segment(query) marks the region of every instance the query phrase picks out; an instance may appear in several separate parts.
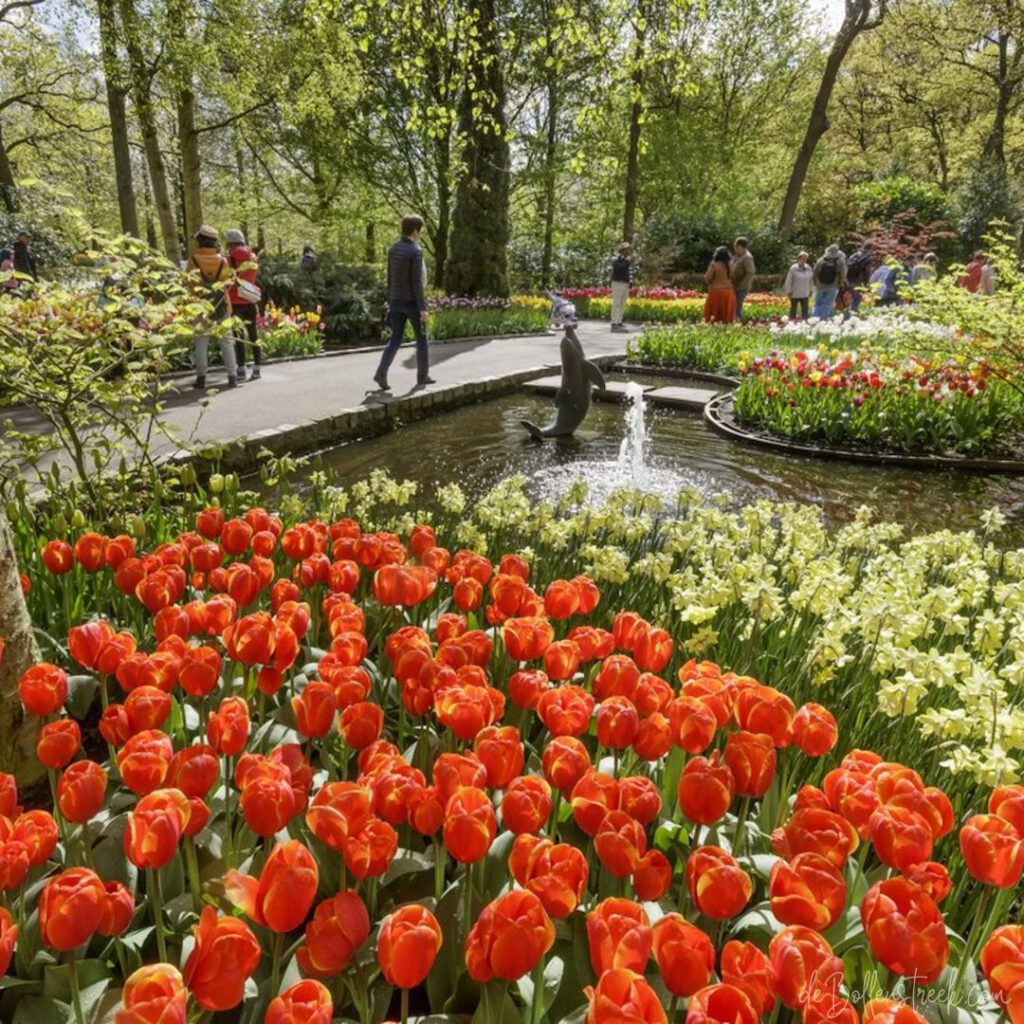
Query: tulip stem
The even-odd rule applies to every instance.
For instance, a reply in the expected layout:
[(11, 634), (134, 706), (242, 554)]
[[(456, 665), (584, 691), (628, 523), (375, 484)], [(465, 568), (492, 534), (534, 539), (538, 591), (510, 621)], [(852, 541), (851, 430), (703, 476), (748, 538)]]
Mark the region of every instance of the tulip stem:
[(73, 955), (68, 959), (69, 979), (69, 985), (73, 1007), (77, 1024), (84, 1024), (84, 1016), (81, 1003), (79, 979), (77, 967), (77, 961)]
[(224, 851), (225, 861), (230, 869), (233, 865), (233, 847), (231, 802), (231, 757), (226, 755), (225, 760), (224, 785)]
[(435, 834), (434, 843), (434, 852), (435, 856), (434, 875), (435, 900), (439, 902), (443, 894), (444, 887), (446, 859), (445, 851), (444, 847)]
[(193, 908), (197, 915), (201, 912), (201, 887), (196, 849), (193, 836), (186, 836), (184, 840), (185, 860), (189, 880), (189, 884), (192, 896)]
[(539, 1024), (543, 1015), (544, 971), (545, 961), (542, 955), (533, 968), (533, 996), (530, 1019), (530, 1024)]
[(742, 846), (745, 836), (746, 820), (749, 812), (750, 800), (749, 796), (743, 796), (737, 812), (737, 821), (732, 843), (732, 855), (737, 858), (742, 850)]
[(464, 880), (464, 902), (465, 936), (468, 937), (472, 924), (473, 886), (473, 864), (467, 864), (465, 869)]
[(678, 1011), (679, 999), (679, 995), (673, 995), (668, 1008), (667, 1019), (669, 1024), (673, 1024), (676, 1018)]
[(562, 797), (561, 791), (556, 789), (553, 797), (551, 813), (548, 824), (548, 836), (553, 842), (557, 842), (557, 834)]
[(401, 988), (401, 1024), (408, 1024), (409, 1006), (409, 990), (406, 988)]
[(53, 816), (58, 823), (63, 851), (63, 858), (66, 866), (71, 852), (69, 849), (66, 823), (64, 817), (59, 808), (57, 794), (57, 774), (54, 769), (50, 768), (47, 770), (53, 803)]
[(275, 932), (273, 941), (271, 983), (270, 990), (270, 998), (272, 999), (277, 996), (279, 988), (281, 963), (284, 939), (284, 935), (279, 932)]
[(148, 868), (150, 898), (152, 906), (158, 953), (160, 960), (164, 962), (169, 962), (167, 952), (163, 924), (162, 900), (160, 880), (158, 869)]

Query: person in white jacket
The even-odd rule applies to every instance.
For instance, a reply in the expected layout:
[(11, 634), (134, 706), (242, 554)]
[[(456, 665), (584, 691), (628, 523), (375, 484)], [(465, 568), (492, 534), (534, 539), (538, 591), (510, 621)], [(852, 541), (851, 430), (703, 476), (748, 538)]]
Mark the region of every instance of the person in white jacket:
[(785, 279), (784, 292), (790, 299), (789, 319), (796, 318), (798, 306), (803, 319), (808, 319), (808, 307), (809, 299), (813, 289), (813, 268), (808, 264), (808, 252), (802, 251), (798, 254), (796, 262), (791, 265)]

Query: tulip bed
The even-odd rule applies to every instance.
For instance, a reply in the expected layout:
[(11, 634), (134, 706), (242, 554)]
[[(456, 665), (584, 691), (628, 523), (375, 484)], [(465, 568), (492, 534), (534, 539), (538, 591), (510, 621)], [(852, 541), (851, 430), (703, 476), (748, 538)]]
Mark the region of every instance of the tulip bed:
[(181, 1024), (198, 1021), (326, 1024), (330, 1021), (610, 1022), (921, 1024), (1024, 1021), (1024, 926), (1012, 924), (1024, 861), (1024, 789), (1010, 751), (1024, 743), (1020, 680), (1024, 553), (998, 549), (999, 514), (986, 515), (984, 536), (945, 533), (899, 542), (900, 529), (861, 517), (830, 538), (814, 510), (761, 504), (732, 513), (683, 498), (673, 511), (627, 495), (600, 509), (532, 504), (513, 480), (469, 511), (457, 487), (441, 487), (433, 508), (411, 513), (412, 489), (379, 475), (344, 492), (312, 480), (319, 518), (293, 498), (276, 514), (251, 506), (232, 480), (212, 480), (216, 501), (194, 486), (113, 536), (90, 530), (79, 515), (11, 509), (26, 595), (48, 658), (20, 676), (20, 700), (41, 726), (36, 752), (52, 783), (53, 806), (23, 811), (11, 776), (0, 778), (0, 1016), (17, 1024)]
[[(668, 289), (632, 289), (625, 310), (625, 320), (631, 322), (668, 325), (679, 324), (695, 324), (703, 322), (705, 295), (699, 292)], [(559, 293), (573, 301), (581, 317), (606, 320), (611, 316), (610, 288), (587, 288), (583, 289), (564, 289)], [(755, 292), (747, 295), (744, 305), (744, 313), (748, 321), (768, 321), (784, 316), (789, 310), (788, 298), (765, 292)]]

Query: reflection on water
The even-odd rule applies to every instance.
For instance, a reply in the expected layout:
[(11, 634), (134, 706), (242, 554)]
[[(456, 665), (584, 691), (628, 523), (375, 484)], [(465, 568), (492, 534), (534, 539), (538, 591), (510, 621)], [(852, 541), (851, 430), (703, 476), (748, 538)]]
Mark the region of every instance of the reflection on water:
[(586, 479), (596, 499), (617, 487), (639, 485), (672, 501), (682, 487), (692, 487), (709, 496), (724, 492), (736, 503), (764, 498), (817, 504), (832, 523), (847, 522), (860, 504), (874, 505), (880, 518), (895, 519), (916, 530), (973, 528), (983, 510), (999, 506), (1008, 517), (1007, 539), (1024, 544), (1024, 480), (1020, 477), (925, 471), (867, 465), (778, 454), (732, 441), (707, 428), (699, 414), (645, 407), (646, 419), (630, 415), (630, 406), (596, 402), (576, 438), (539, 444), (526, 440), (520, 420), (544, 421), (551, 408), (551, 398), (520, 394), (485, 402), (414, 424), (382, 437), (346, 444), (323, 454), (326, 468), (333, 469), (342, 483), (363, 477), (378, 467), (399, 478), (415, 480), (426, 496), (439, 484), (455, 480), (471, 495), (480, 495), (503, 477), (516, 472), (527, 477), (529, 490), (539, 498), (559, 496), (579, 477)]

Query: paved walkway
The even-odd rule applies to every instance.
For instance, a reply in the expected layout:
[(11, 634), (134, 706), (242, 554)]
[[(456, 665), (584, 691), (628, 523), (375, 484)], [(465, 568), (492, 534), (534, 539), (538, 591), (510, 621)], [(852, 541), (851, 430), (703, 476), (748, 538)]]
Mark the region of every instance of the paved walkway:
[[(220, 389), (204, 408), (200, 401), (204, 393), (191, 390), (191, 378), (182, 378), (180, 394), (168, 396), (165, 418), (181, 437), (198, 441), (226, 441), (265, 430), (327, 418), (342, 411), (380, 404), (387, 394), (378, 391), (372, 379), (381, 355), (378, 349), (270, 364), (263, 368), (261, 379), (228, 391), (222, 369), (211, 370), (207, 384)], [(430, 345), (431, 375), (437, 383), (416, 389), (415, 348), (403, 346), (389, 372), (392, 399), (444, 390), (454, 386), (517, 373), (532, 368), (560, 366), (560, 334), (474, 340)], [(624, 355), (628, 335), (610, 332), (606, 324), (583, 323), (577, 332), (588, 356)]]

